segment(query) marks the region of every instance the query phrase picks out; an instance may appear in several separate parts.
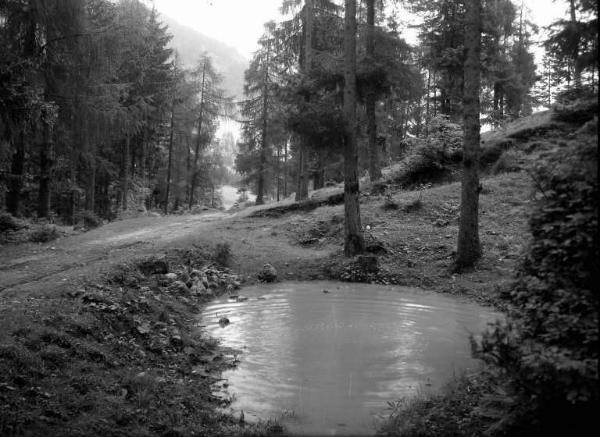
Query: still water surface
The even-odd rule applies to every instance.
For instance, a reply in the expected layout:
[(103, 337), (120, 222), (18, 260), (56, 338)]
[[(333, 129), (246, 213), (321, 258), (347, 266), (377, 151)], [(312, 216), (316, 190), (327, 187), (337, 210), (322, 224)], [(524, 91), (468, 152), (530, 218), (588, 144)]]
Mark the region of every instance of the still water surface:
[[(245, 420), (279, 418), (290, 432), (301, 435), (368, 435), (374, 433), (374, 423), (385, 414), (386, 402), (421, 391), (435, 390), (454, 375), (477, 367), (478, 363), (470, 357), (469, 334), (479, 332), (499, 315), (483, 307), (452, 297), (408, 288), (322, 281), (260, 285), (244, 288), (239, 294), (248, 299), (241, 302), (225, 297), (215, 301), (204, 310), (203, 321), (209, 334), (222, 340), (223, 345), (241, 350), (239, 367), (223, 374), (229, 381), (229, 392), (236, 397), (232, 407), (236, 411), (244, 410)], [(225, 315), (231, 324), (223, 327), (217, 322)]]

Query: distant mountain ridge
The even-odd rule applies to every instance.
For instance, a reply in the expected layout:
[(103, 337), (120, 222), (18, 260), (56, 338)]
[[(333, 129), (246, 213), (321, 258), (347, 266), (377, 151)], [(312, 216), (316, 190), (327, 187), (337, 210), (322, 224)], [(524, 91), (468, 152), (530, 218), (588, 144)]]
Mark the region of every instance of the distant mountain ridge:
[(249, 60), (242, 55), (237, 49), (213, 38), (207, 36), (187, 26), (181, 24), (166, 15), (161, 14), (161, 21), (168, 26), (169, 32), (173, 37), (170, 46), (179, 53), (182, 64), (187, 68), (195, 66), (202, 52), (206, 51), (211, 55), (217, 68), (223, 76), (223, 87), (228, 94), (240, 98), (243, 92), (244, 74), (249, 64)]

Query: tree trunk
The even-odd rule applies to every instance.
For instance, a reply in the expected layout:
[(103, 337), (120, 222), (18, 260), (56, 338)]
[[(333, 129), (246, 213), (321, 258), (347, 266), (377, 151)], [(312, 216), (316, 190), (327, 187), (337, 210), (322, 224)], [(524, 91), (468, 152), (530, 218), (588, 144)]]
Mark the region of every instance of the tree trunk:
[(22, 129), (19, 133), (16, 144), (16, 149), (12, 157), (11, 168), (11, 173), (8, 184), (9, 188), (7, 199), (7, 209), (9, 213), (15, 216), (19, 215), (20, 202), (21, 198), (21, 192), (23, 184), (25, 157), (25, 137)]
[[(368, 89), (366, 94), (365, 105), (367, 124), (367, 131), (369, 154), (369, 173), (371, 182), (381, 179), (382, 175), (380, 161), (380, 154), (377, 142), (376, 107), (376, 97), (372, 89)], [(366, 5), (367, 9), (366, 48), (366, 55), (368, 62), (373, 62), (375, 51), (374, 26), (375, 26), (375, 0), (367, 0)]]
[(344, 47), (344, 102), (343, 106), (345, 119), (344, 146), (344, 194), (345, 216), (344, 229), (345, 233), (344, 252), (346, 256), (351, 257), (364, 250), (364, 240), (361, 223), (359, 197), (358, 162), (356, 108), (356, 0), (345, 0)]
[[(574, 82), (575, 88), (580, 88), (582, 84), (581, 79), (582, 69), (579, 60), (579, 53), (580, 39), (579, 35), (576, 35), (576, 42), (572, 56), (573, 57), (574, 77)], [(576, 15), (575, 0), (570, 0), (570, 21), (575, 28), (577, 22)]]
[[(299, 155), (297, 181), (297, 187), (295, 201), (307, 200), (308, 196), (308, 152), (310, 145), (307, 138), (301, 138), (299, 146)], [(310, 75), (313, 57), (312, 38), (313, 30), (313, 0), (305, 0), (305, 29), (304, 52), (304, 73), (307, 78)], [(307, 96), (306, 98), (307, 102), (311, 98)]]
[(264, 66), (263, 89), (263, 100), (261, 144), (260, 158), (257, 189), (258, 189), (256, 200), (256, 205), (260, 205), (264, 204), (265, 176), (267, 161), (268, 119), (268, 67), (270, 59), (270, 43), (267, 42), (266, 64)]
[(169, 197), (170, 193), (171, 181), (172, 157), (173, 153), (174, 125), (174, 115), (175, 105), (173, 102), (172, 106), (170, 128), (169, 142), (168, 157), (168, 165), (167, 172), (166, 189), (165, 198), (164, 213), (168, 214)]
[(130, 137), (128, 132), (125, 139), (125, 145), (123, 151), (123, 160), (121, 180), (121, 208), (123, 211), (127, 210), (128, 204), (129, 170), (130, 146)]
[(288, 150), (288, 142), (287, 139), (284, 145), (284, 179), (283, 183), (284, 187), (284, 198), (287, 198), (287, 188), (288, 190), (287, 183), (287, 178), (288, 168), (287, 164)]
[(275, 179), (276, 185), (276, 197), (278, 203), (280, 200), (280, 174), (281, 170), (280, 155), (280, 145), (277, 145), (277, 151), (276, 172), (276, 181)]
[[(187, 180), (191, 182), (191, 146), (190, 142), (191, 142), (189, 137), (186, 137), (186, 147), (187, 151), (186, 160), (186, 174)], [(191, 188), (191, 184), (189, 182), (185, 193), (183, 193), (187, 196), (186, 200), (189, 204), (189, 197)]]
[(433, 89), (433, 101), (432, 99), (433, 105), (433, 116), (436, 117), (437, 115), (437, 95), (436, 76), (435, 72), (434, 70), (433, 79), (434, 84)]
[(295, 200), (298, 201), (306, 200), (308, 197), (308, 180), (307, 169), (308, 165), (307, 152), (307, 148), (303, 145), (304, 141), (305, 140), (301, 139), (299, 150), (298, 163), (297, 169), (298, 177), (296, 193)]
[(51, 184), (54, 159), (53, 152), (53, 146), (51, 136), (51, 128), (47, 122), (43, 122), (43, 138), (40, 153), (40, 171), (39, 190), (38, 217), (49, 218), (50, 214), (51, 192)]
[(480, 258), (481, 254), (478, 225), (478, 212), (479, 178), (478, 174), (480, 141), (480, 102), (479, 98), (480, 86), (481, 17), (481, 5), (480, 0), (467, 0), (466, 7), (465, 42), (466, 56), (464, 70), (464, 93), (463, 97), (464, 111), (464, 137), (461, 205), (457, 251), (455, 266), (457, 271), (470, 267)]
[(202, 124), (203, 120), (202, 119), (203, 115), (205, 83), (206, 73), (206, 60), (203, 65), (203, 69), (201, 87), (201, 96), (199, 112), (198, 127), (197, 137), (195, 150), (194, 161), (192, 170), (190, 186), (189, 203), (188, 205), (190, 210), (192, 208), (194, 200), (194, 196), (197, 183), (198, 171), (198, 164), (201, 141)]
[(426, 100), (426, 115), (425, 134), (428, 135), (429, 133), (429, 128), (428, 128), (430, 117), (430, 100), (431, 78), (431, 71), (432, 70), (428, 69), (427, 89)]
[(95, 201), (96, 179), (96, 147), (94, 144), (91, 151), (90, 170), (88, 186), (88, 193), (86, 199), (86, 210), (93, 212), (95, 211)]

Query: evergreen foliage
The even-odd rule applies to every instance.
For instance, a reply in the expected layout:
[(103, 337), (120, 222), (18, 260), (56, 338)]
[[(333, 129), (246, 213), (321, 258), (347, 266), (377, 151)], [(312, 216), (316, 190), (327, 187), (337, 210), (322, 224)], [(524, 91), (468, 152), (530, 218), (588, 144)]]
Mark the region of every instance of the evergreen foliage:
[[(137, 211), (162, 205), (168, 212), (170, 200), (165, 197), (165, 173), (171, 170), (176, 180), (171, 189), (177, 203), (207, 202), (215, 184), (211, 176), (220, 172), (224, 164), (211, 158), (214, 154), (210, 147), (216, 130), (217, 118), (224, 115), (227, 101), (217, 87), (197, 89), (197, 77), (179, 68), (169, 44), (171, 39), (167, 27), (160, 23), (157, 12), (137, 0), (27, 1), (6, 0), (0, 4), (0, 197), (10, 214), (45, 217), (58, 216), (64, 223), (76, 223), (88, 213), (112, 219), (128, 210)], [(196, 133), (189, 115), (194, 113), (205, 122), (200, 134)], [(172, 114), (174, 125), (166, 129)], [(193, 143), (203, 146), (186, 150)]]

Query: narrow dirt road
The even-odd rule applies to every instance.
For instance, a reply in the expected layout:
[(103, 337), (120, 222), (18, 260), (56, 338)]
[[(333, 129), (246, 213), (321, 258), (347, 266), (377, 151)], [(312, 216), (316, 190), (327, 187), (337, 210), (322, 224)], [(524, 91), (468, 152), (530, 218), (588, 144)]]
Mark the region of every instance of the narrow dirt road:
[[(219, 242), (229, 242), (235, 255), (232, 268), (243, 274), (255, 273), (264, 263), (269, 262), (283, 269), (292, 263), (302, 265), (328, 254), (329, 250), (317, 251), (290, 245), (286, 236), (275, 231), (279, 224), (277, 220), (253, 219), (220, 212), (208, 212), (200, 215), (169, 216), (163, 217), (144, 217), (114, 222), (86, 233), (60, 239), (47, 244), (32, 243), (0, 247), (0, 293), (4, 298), (20, 294), (47, 295), (61, 288), (70, 289), (96, 277), (110, 267), (138, 257), (161, 253), (170, 248), (197, 245), (210, 247)], [(292, 273), (287, 271), (288, 277), (292, 279)]]

